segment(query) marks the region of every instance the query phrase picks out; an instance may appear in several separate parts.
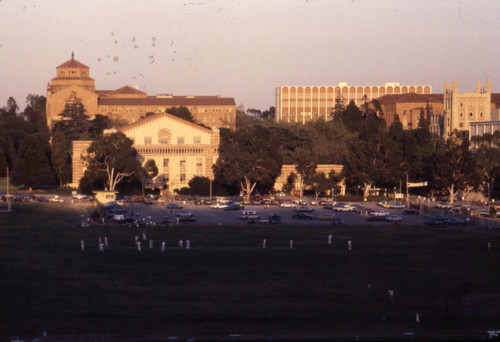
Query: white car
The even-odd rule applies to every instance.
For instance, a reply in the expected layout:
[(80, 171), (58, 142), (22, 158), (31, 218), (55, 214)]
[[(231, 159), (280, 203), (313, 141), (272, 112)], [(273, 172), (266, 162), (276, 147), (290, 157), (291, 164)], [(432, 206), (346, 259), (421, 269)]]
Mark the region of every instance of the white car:
[(224, 209), (230, 206), (230, 203), (216, 203), (210, 206), (213, 209)]
[(72, 197), (75, 199), (80, 200), (88, 198), (89, 197), (85, 195), (80, 193), (76, 193), (78, 194), (74, 194)]
[(371, 215), (379, 217), (386, 217), (390, 216), (390, 213), (386, 211), (375, 211), (371, 213)]
[(51, 202), (60, 203), (64, 203), (64, 199), (59, 197), (56, 194), (56, 196), (50, 199), (49, 201)]
[(399, 216), (395, 215), (390, 215), (386, 217), (385, 216), (385, 221), (390, 222), (401, 222), (402, 220), (403, 219)]
[(183, 218), (193, 217), (195, 215), (192, 212), (188, 211), (181, 211), (176, 213), (176, 217)]
[(298, 205), (292, 202), (284, 202), (280, 204), (280, 207), (285, 208), (296, 208), (297, 206)]
[(389, 208), (394, 209), (402, 209), (406, 208), (406, 205), (397, 203), (390, 203), (389, 206)]
[(348, 212), (353, 211), (355, 207), (352, 205), (348, 203), (339, 203), (332, 207), (333, 211), (342, 212)]

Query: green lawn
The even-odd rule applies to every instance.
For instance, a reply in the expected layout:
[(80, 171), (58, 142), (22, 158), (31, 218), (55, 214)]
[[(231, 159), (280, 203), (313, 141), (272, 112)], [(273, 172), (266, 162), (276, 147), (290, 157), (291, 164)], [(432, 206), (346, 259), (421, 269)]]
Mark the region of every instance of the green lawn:
[[(67, 206), (24, 204), (15, 206), (13, 213), (0, 213), (0, 294), (0, 340), (16, 335), (38, 337), (44, 330), (54, 339), (77, 335), (87, 337), (124, 336), (133, 339), (164, 339), (169, 336), (199, 339), (227, 339), (228, 334), (241, 334), (244, 338), (303, 339), (354, 339), (356, 335), (363, 339), (389, 339), (400, 340), (403, 332), (425, 333), (429, 339), (480, 338), (488, 330), (500, 330), (500, 251), (500, 234), (484, 230), (430, 230), (426, 227), (414, 228), (337, 226), (333, 227), (288, 227), (283, 226), (146, 228), (145, 232), (156, 244), (151, 251), (144, 242), (142, 253), (134, 247), (134, 235), (142, 236), (144, 229), (117, 227), (79, 228), (80, 213)], [(458, 302), (450, 301), (448, 318), (445, 314), (445, 295), (452, 290), (469, 286), (473, 289), (463, 297), (463, 316)], [(104, 253), (98, 252), (97, 239), (106, 235), (111, 245)], [(176, 247), (178, 239), (190, 239), (192, 248), (188, 251)], [(395, 289), (395, 300), (390, 304), (387, 290)], [(167, 252), (160, 253), (161, 240), (167, 242)], [(327, 243), (328, 233), (333, 233), (333, 246)], [(347, 240), (352, 240), (353, 251), (347, 251)], [(263, 237), (267, 239), (267, 249), (260, 248)], [(82, 238), (86, 244), (85, 253), (79, 248)], [(415, 323), (415, 313), (420, 313), (421, 323)], [(294, 250), (289, 249), (289, 239), (294, 239)], [(487, 241), (492, 243), (492, 251), (487, 251)], [(368, 282), (372, 287), (372, 295), (367, 290)]]

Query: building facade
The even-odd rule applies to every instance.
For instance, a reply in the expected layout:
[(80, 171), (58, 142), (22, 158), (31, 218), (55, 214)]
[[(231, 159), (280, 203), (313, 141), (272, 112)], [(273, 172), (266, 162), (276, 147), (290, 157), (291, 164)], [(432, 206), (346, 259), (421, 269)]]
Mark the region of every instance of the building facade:
[[(302, 190), (309, 188), (304, 185), (302, 177), (300, 173), (297, 169), (297, 165), (283, 165), (279, 176), (275, 179), (274, 189), (277, 191), (283, 191), (284, 187), (287, 183), (287, 179), (292, 172), (296, 174), (296, 178), (294, 183), (292, 187), (293, 194), (298, 194)], [(341, 173), (343, 169), (343, 165), (329, 164), (319, 164), (316, 168), (316, 173), (323, 173), (328, 177), (329, 173), (333, 171), (337, 174)], [(341, 181), (339, 185), (341, 189), (339, 195), (345, 195), (345, 182)]]
[(387, 95), (380, 97), (377, 99), (383, 112), (383, 117), (389, 127), (394, 121), (397, 115), (404, 129), (412, 129), (417, 128), (421, 116), (423, 115), (427, 122), (431, 125), (432, 118), (437, 115), (442, 115), (443, 109), (443, 94), (424, 94), (408, 93), (410, 94), (391, 95)]
[[(143, 166), (148, 160), (154, 160), (159, 172), (153, 181), (151, 185), (170, 193), (177, 189), (188, 186), (188, 182), (196, 175), (213, 179), (213, 172), (212, 167), (217, 160), (220, 138), (219, 129), (216, 127), (209, 129), (165, 113), (159, 113), (140, 120), (118, 129), (135, 142), (134, 147), (138, 154), (139, 160)], [(82, 141), (73, 143), (73, 185), (77, 187), (85, 169), (82, 159), (92, 141)], [(111, 133), (117, 130), (110, 130), (105, 133)]]
[(421, 94), (431, 94), (432, 90), (430, 85), (407, 86), (396, 83), (387, 83), (381, 86), (349, 86), (345, 83), (340, 83), (335, 86), (283, 86), (276, 89), (276, 109), (275, 120), (278, 122), (288, 122), (305, 123), (305, 122), (318, 119), (331, 120), (330, 114), (335, 106), (337, 100), (341, 100), (345, 106), (352, 100), (359, 107), (375, 99), (385, 95), (414, 93)]
[(215, 96), (175, 96), (167, 94), (160, 94), (152, 96), (130, 86), (125, 86), (115, 90), (95, 90), (95, 79), (90, 77), (90, 68), (72, 57), (70, 60), (56, 67), (56, 76), (47, 84), (47, 101), (46, 108), (48, 127), (52, 128), (55, 122), (60, 120), (59, 114), (63, 111), (66, 103), (76, 99), (84, 105), (87, 114), (92, 118), (98, 114), (110, 117), (111, 119), (124, 121), (126, 123), (133, 123), (153, 113), (163, 113), (167, 108), (184, 106), (189, 109), (195, 121), (209, 127), (229, 128), (234, 130), (236, 126), (236, 106), (234, 98)]
[(478, 80), (475, 91), (460, 93), (458, 91), (458, 85), (455, 78), (451, 89), (449, 86), (448, 80), (446, 80), (444, 90), (443, 126), (443, 136), (448, 137), (454, 129), (469, 134), (470, 122), (484, 122), (491, 121), (492, 98), (491, 93), (491, 85), (488, 77), (484, 88), (481, 87), (480, 80)]

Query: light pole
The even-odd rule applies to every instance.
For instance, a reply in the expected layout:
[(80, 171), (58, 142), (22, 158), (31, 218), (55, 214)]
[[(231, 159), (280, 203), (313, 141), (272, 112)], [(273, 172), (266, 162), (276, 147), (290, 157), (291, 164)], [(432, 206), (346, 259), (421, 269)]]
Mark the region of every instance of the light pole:
[(407, 208), (411, 207), (410, 206), (409, 194), (408, 183), (409, 183), (408, 178), (408, 172), (404, 172), (406, 173), (406, 190), (407, 204)]

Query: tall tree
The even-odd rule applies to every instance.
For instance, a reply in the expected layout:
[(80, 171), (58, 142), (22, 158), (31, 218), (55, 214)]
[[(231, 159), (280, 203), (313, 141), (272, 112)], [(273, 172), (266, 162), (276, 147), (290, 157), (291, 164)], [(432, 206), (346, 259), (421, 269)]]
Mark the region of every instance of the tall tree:
[(71, 159), (71, 145), (62, 131), (58, 129), (56, 129), (53, 134), (52, 139), (51, 159), (54, 170), (57, 177), (59, 181), (59, 186), (61, 187), (65, 184), (71, 181), (72, 170)]
[(38, 133), (34, 134), (28, 134), (22, 141), (12, 170), (11, 179), (13, 185), (21, 185), (23, 184), (31, 188), (35, 187), (39, 187), (44, 185), (53, 184), (54, 179), (49, 160), (50, 160), (50, 149), (48, 144), (42, 135)]
[(487, 196), (490, 199), (493, 186), (498, 175), (500, 175), (500, 151), (497, 147), (493, 145), (494, 136), (491, 134), (486, 134), (481, 137), (473, 137), (477, 147), (475, 155), (475, 159), (483, 180), (486, 184)]
[(132, 147), (133, 141), (127, 137), (121, 132), (116, 132), (109, 135), (98, 137), (91, 145), (88, 150), (88, 156), (86, 160), (88, 167), (85, 175), (91, 178), (91, 182), (96, 182), (96, 179), (102, 179), (106, 185), (107, 190), (114, 191), (117, 184), (121, 182), (124, 178), (129, 177), (133, 175), (140, 170), (141, 166), (139, 162), (136, 158), (137, 154), (136, 150)]
[(85, 139), (89, 139), (90, 135), (89, 133), (91, 126), (89, 119), (82, 101), (73, 93), (70, 98), (66, 103), (63, 111), (59, 115), (62, 119), (54, 125), (54, 130), (58, 129), (63, 132), (69, 141)]
[(387, 137), (385, 131), (385, 121), (373, 115), (369, 115), (361, 124), (358, 139), (353, 141), (350, 146), (350, 152), (346, 158), (343, 172), (349, 182), (363, 186), (363, 197), (368, 197), (370, 191), (376, 183), (383, 181), (388, 172), (387, 161), (390, 156), (387, 147)]
[(282, 161), (280, 155), (276, 153), (276, 149), (277, 140), (272, 130), (261, 125), (254, 126), (246, 126), (234, 132), (229, 132), (221, 137), (221, 141), (219, 158), (214, 166), (215, 180), (221, 184), (231, 187), (237, 186), (245, 194), (248, 200), (255, 188), (266, 192), (272, 189), (275, 180), (281, 171)]
[(449, 194), (450, 203), (454, 203), (454, 198), (457, 192), (465, 189), (469, 186), (477, 185), (478, 179), (478, 174), (476, 165), (469, 147), (469, 141), (459, 132), (455, 130), (446, 141), (442, 140), (433, 156), (432, 164), (433, 166), (432, 173), (434, 186)]
[(43, 134), (48, 137), (48, 130), (46, 116), (46, 99), (44, 96), (29, 94), (26, 98), (27, 105), (23, 113), (24, 118), (28, 123), (34, 127), (35, 131), (39, 132)]

